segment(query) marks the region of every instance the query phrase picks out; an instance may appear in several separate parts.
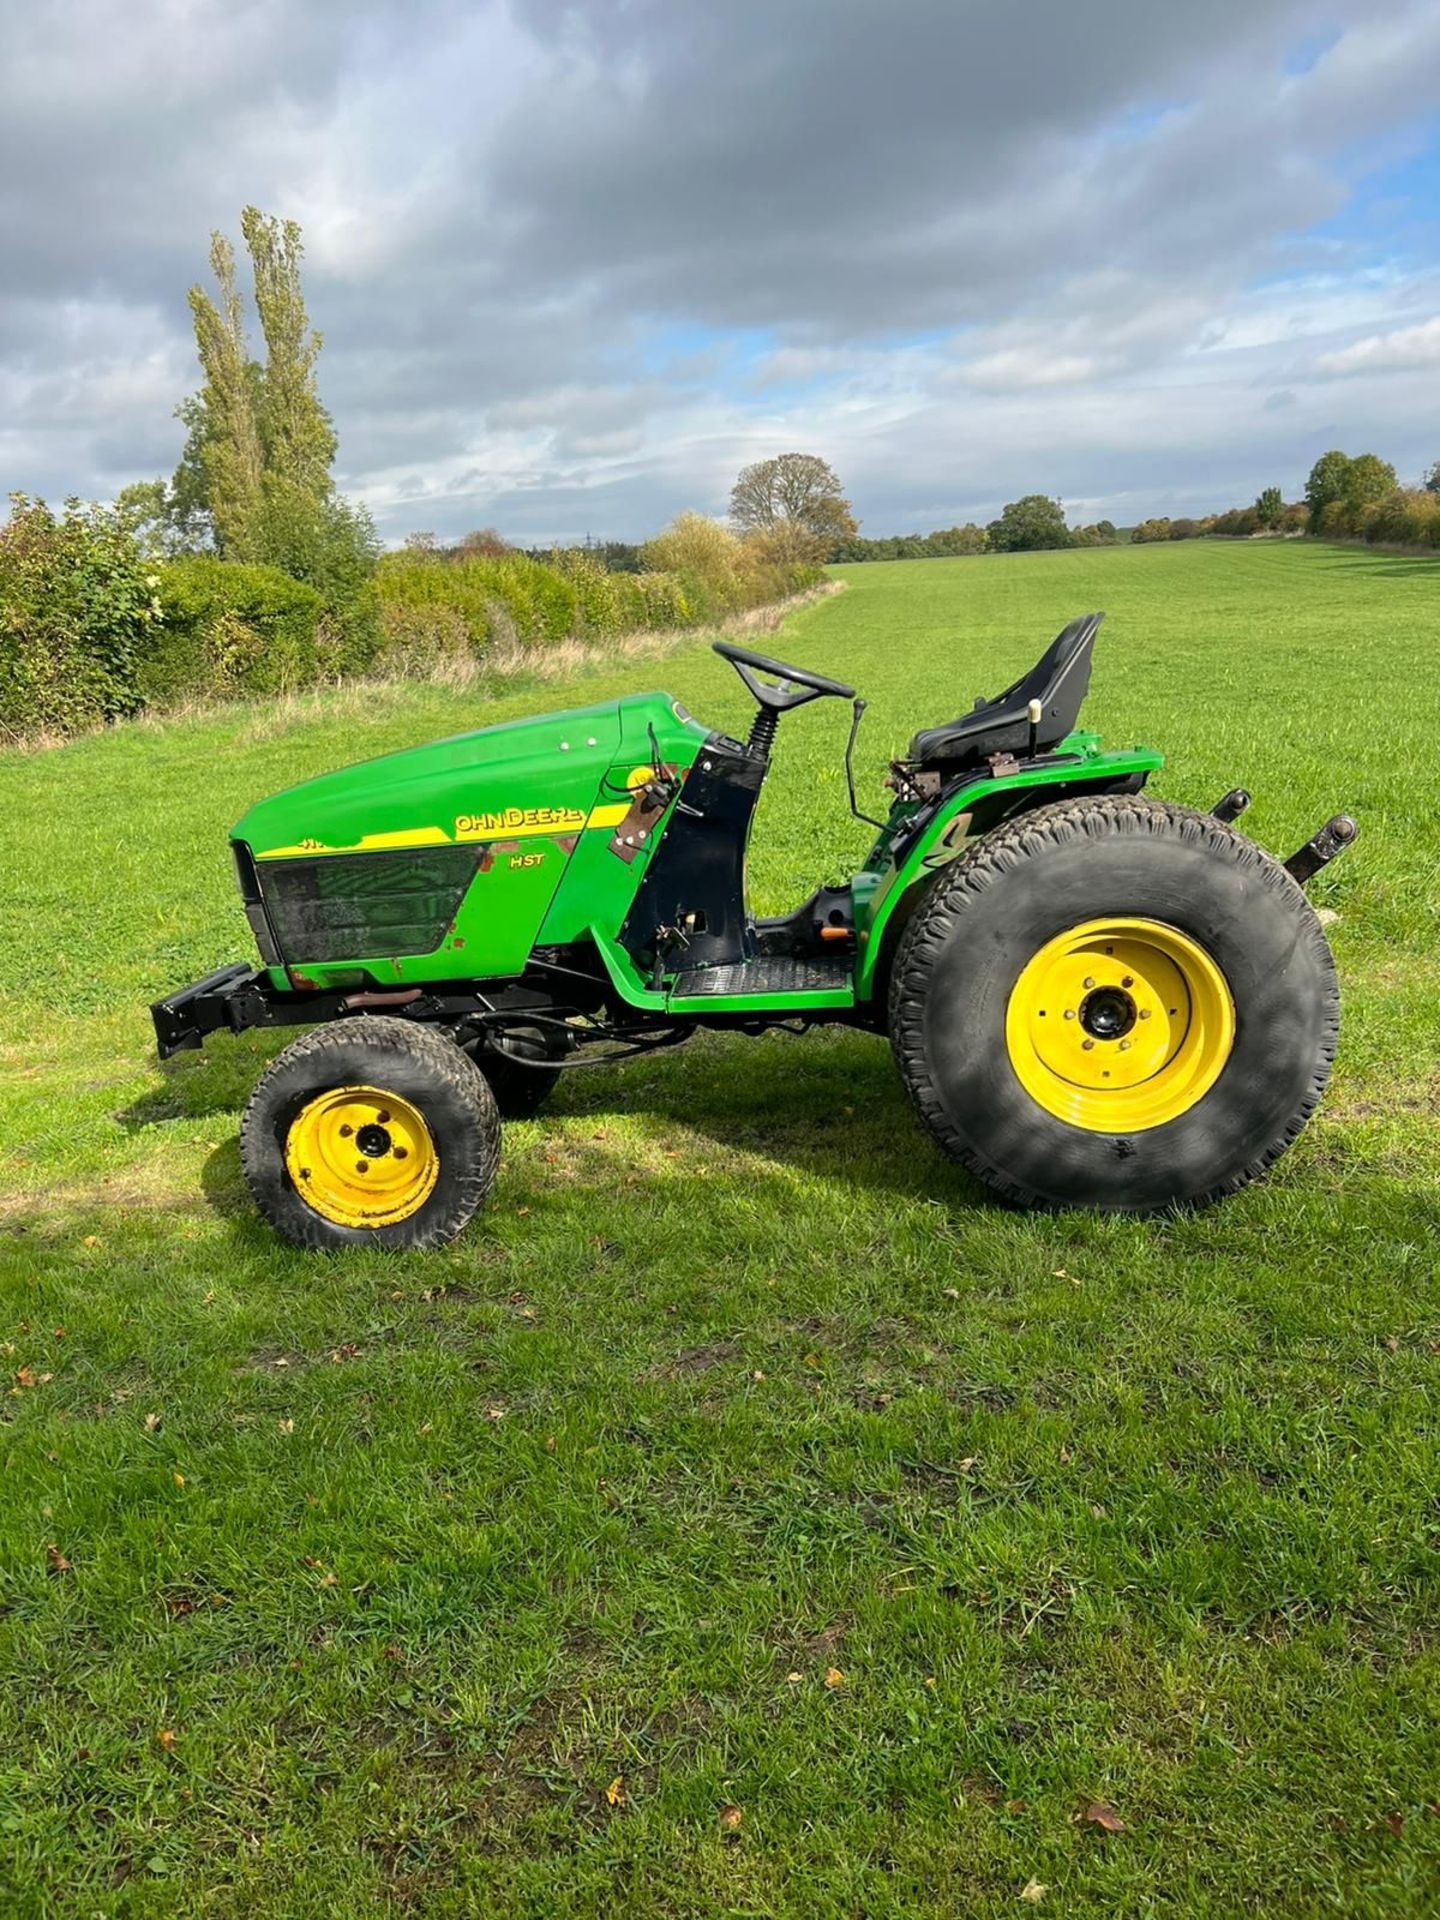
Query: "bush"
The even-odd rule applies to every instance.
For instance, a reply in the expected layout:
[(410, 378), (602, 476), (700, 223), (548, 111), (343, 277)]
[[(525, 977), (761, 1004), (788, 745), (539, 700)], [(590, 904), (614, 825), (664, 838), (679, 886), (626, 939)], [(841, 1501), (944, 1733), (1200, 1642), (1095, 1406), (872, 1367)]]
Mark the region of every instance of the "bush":
[(1362, 530), (1365, 540), (1377, 543), (1440, 549), (1440, 497), (1427, 489), (1398, 488), (1365, 511)]
[(411, 606), (400, 602), (381, 603), (382, 646), (377, 663), (380, 672), (390, 678), (439, 678), (462, 675), (476, 659), (467, 622), (459, 610), (436, 603)]
[(112, 509), (84, 506), (70, 499), (58, 518), (43, 502), (12, 495), (12, 518), (0, 531), (0, 725), (15, 735), (46, 731), (70, 731), (136, 712), (142, 702), (136, 683), (137, 662), (160, 613), (155, 594), (160, 580), (155, 566), (144, 559), (126, 521)]
[(573, 584), (556, 571), (520, 553), (460, 558), (452, 562), (405, 552), (384, 556), (377, 571), (376, 586), (388, 621), (391, 608), (441, 606), (454, 610), (465, 622), (472, 651), (482, 655), (496, 639), (513, 637), (525, 646), (539, 646), (569, 637), (575, 630), (581, 600)]
[(245, 565), (208, 556), (184, 556), (159, 567), (160, 618), (138, 663), (137, 687), (145, 705), (163, 708), (194, 697), (220, 698), (291, 690), (342, 675), (350, 651), (327, 611), (322, 594), (273, 567)]
[(686, 624), (699, 619), (723, 617), (743, 604), (745, 595), (741, 579), (742, 543), (725, 525), (694, 512), (683, 512), (642, 549), (646, 568), (679, 576)]

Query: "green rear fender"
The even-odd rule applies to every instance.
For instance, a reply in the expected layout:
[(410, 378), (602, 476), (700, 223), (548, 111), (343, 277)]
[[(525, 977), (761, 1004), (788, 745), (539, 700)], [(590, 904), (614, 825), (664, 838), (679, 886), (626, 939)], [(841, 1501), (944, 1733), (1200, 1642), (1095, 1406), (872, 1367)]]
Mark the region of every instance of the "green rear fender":
[(914, 806), (896, 808), (853, 885), (857, 947), (855, 989), (857, 1002), (867, 1003), (884, 994), (889, 962), (907, 920), (935, 877), (979, 837), (1018, 811), (1087, 791), (1101, 793), (1142, 781), (1163, 764), (1163, 755), (1146, 747), (1103, 753), (1093, 735), (1076, 735), (1062, 743), (1056, 765), (1023, 768), (1010, 775), (979, 777), (950, 795), (918, 834), (908, 839), (906, 830), (920, 809)]

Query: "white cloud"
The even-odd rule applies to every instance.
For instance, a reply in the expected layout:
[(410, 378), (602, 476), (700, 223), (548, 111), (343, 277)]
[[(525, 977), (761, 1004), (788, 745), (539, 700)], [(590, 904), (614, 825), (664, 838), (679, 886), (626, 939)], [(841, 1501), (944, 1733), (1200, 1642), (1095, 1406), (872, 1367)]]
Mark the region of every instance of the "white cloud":
[(1317, 362), (1319, 371), (1337, 376), (1363, 372), (1407, 372), (1440, 366), (1440, 316), (1420, 324), (1366, 336), (1337, 351), (1321, 356)]

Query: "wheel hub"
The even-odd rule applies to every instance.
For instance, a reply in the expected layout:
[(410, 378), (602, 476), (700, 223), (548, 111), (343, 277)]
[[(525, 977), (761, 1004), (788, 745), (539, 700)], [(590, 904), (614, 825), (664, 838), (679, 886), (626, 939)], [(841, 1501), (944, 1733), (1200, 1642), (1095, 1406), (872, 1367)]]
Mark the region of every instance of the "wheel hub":
[(1099, 1040), (1115, 1040), (1130, 1032), (1136, 1023), (1137, 1011), (1135, 1003), (1129, 992), (1122, 988), (1102, 987), (1090, 992), (1077, 1011), (1080, 1025), (1087, 1034)]
[(1167, 1124), (1195, 1105), (1216, 1082), (1234, 1047), (1235, 1008), (1225, 978), (1211, 956), (1189, 936), (1157, 920), (1121, 917), (1083, 923), (1046, 941), (1020, 972), (1007, 1007), (1006, 1038), (1010, 1061), (1018, 1079), (1042, 1110), (1083, 1129), (1128, 1134)]
[(439, 1173), (439, 1157), (422, 1111), (403, 1097), (370, 1087), (354, 1086), (328, 1090), (307, 1102), (290, 1123), (285, 1140), (285, 1164), (297, 1192), (323, 1218), (342, 1226), (376, 1228), (408, 1219), (420, 1210), (433, 1192)]

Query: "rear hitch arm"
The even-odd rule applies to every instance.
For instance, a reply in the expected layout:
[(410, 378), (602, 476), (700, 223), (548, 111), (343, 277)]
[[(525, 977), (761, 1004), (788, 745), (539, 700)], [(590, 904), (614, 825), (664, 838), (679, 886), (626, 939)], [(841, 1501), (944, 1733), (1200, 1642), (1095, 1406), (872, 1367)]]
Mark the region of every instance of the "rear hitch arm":
[(1287, 872), (1302, 886), (1354, 842), (1358, 834), (1358, 825), (1350, 816), (1338, 814), (1325, 823), (1320, 830), (1284, 863)]

